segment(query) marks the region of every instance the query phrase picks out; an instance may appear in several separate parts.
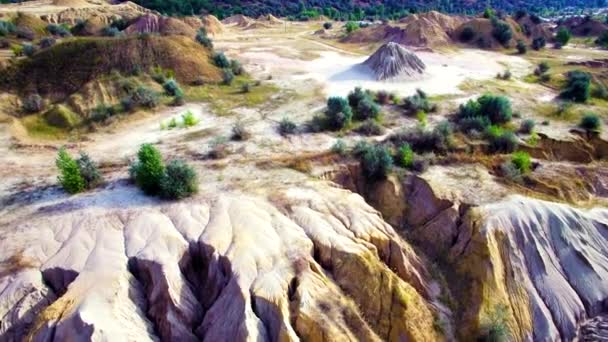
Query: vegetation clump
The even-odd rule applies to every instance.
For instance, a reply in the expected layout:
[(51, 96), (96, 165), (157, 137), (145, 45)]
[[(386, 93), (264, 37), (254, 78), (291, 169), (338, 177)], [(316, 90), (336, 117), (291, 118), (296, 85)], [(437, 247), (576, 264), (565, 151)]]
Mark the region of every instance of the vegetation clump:
[(533, 119), (527, 119), (522, 121), (520, 127), (519, 131), (524, 134), (529, 134), (533, 133), (536, 123)]
[(526, 54), (527, 50), (527, 46), (523, 40), (518, 40), (516, 46), (517, 49), (519, 54)]
[(283, 136), (285, 136), (290, 135), (295, 133), (297, 127), (295, 123), (289, 119), (287, 118), (283, 118), (280, 122), (278, 128), (279, 133)]
[(537, 51), (543, 49), (546, 45), (546, 39), (543, 37), (537, 37), (533, 39), (532, 44), (532, 48)]
[(470, 100), (465, 104), (461, 105), (457, 115), (459, 122), (467, 119), (467, 124), (473, 123), (470, 119), (480, 117), (486, 117), (487, 121), (484, 119), (475, 119), (477, 123), (484, 123), (489, 121), (492, 124), (503, 124), (509, 122), (512, 117), (512, 109), (510, 100), (506, 97), (502, 96), (497, 96), (489, 94), (485, 94), (476, 100)]
[(121, 99), (121, 103), (125, 111), (129, 111), (133, 110), (139, 107), (150, 109), (154, 108), (158, 106), (160, 102), (159, 95), (153, 90), (143, 86), (139, 86), (132, 93)]
[(250, 133), (242, 122), (237, 122), (232, 128), (232, 137), (231, 135), (232, 140), (241, 141), (247, 140), (251, 137), (251, 133)]
[(582, 128), (589, 132), (596, 132), (601, 130), (601, 120), (599, 116), (597, 114), (593, 113), (586, 113), (581, 119), (579, 125)]
[(36, 94), (29, 94), (22, 102), (22, 110), (26, 113), (34, 113), (42, 111), (44, 108), (44, 101), (43, 99), (40, 95)]
[(198, 43), (205, 47), (209, 49), (213, 49), (213, 44), (212, 40), (208, 37), (206, 29), (202, 26), (197, 32), (195, 39)]
[(485, 132), (485, 136), (489, 144), (489, 151), (494, 152), (511, 153), (516, 149), (518, 144), (517, 139), (514, 133), (508, 129), (504, 129), (498, 126), (492, 125), (487, 128)]
[(172, 199), (176, 200), (185, 198), (190, 196), (198, 191), (198, 185), (196, 172), (193, 168), (184, 162), (179, 160), (173, 160), (166, 166), (165, 171), (160, 179), (160, 197), (167, 199)]
[(102, 183), (103, 179), (99, 171), (97, 166), (87, 154), (83, 152), (80, 152), (80, 156), (78, 160), (74, 160), (69, 154), (64, 147), (59, 149), (56, 164), (60, 172), (58, 179), (59, 182), (65, 191), (71, 194), (79, 193), (86, 189), (91, 189), (96, 187)]
[(411, 96), (404, 98), (403, 103), (404, 108), (411, 113), (417, 113), (421, 111), (428, 113), (430, 112), (434, 112), (437, 110), (437, 106), (431, 103), (426, 92), (420, 89), (417, 89), (415, 94)]
[(521, 151), (516, 151), (518, 152), (514, 152), (511, 156), (511, 162), (522, 174), (526, 174), (530, 172), (532, 165), (531, 159), (529, 154), (525, 152)]
[(492, 18), (492, 24), (493, 26), (492, 35), (498, 42), (504, 46), (508, 46), (509, 43), (513, 37), (513, 33), (510, 26), (505, 21), (499, 20), (495, 18)]
[(591, 74), (577, 70), (575, 70), (568, 72), (567, 76), (567, 80), (565, 88), (560, 95), (564, 99), (576, 102), (586, 102), (590, 96)]
[(565, 27), (560, 27), (557, 32), (555, 38), (556, 41), (558, 45), (558, 47), (566, 46), (569, 42), (572, 36), (571, 32)]
[(346, 127), (346, 126), (350, 125), (353, 116), (351, 108), (347, 100), (341, 97), (330, 97), (327, 102), (327, 108), (325, 113), (327, 121), (327, 128), (334, 130), (339, 130)]
[(183, 92), (181, 88), (176, 80), (171, 78), (167, 80), (163, 83), (163, 87), (167, 95), (172, 96), (183, 96)]
[(220, 68), (225, 69), (230, 67), (230, 62), (228, 58), (226, 57), (224, 53), (220, 52), (215, 54), (214, 53), (213, 60), (215, 65)]
[(160, 182), (165, 172), (165, 168), (160, 151), (150, 144), (143, 144), (140, 148), (137, 154), (137, 161), (131, 165), (129, 172), (136, 185), (147, 195), (157, 195), (160, 191)]
[(388, 148), (380, 145), (365, 145), (358, 151), (360, 163), (364, 175), (367, 179), (374, 180), (380, 180), (385, 178), (392, 169), (393, 165), (393, 159)]

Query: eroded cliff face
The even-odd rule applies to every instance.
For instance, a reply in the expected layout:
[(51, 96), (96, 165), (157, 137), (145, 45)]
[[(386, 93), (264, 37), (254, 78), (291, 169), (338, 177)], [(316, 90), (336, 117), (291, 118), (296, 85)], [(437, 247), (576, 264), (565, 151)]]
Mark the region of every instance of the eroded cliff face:
[(449, 339), (449, 311), (435, 302), (440, 293), (425, 264), (402, 238), (359, 195), (318, 182), (312, 187), (269, 190), (264, 196), (229, 193), (200, 197), (174, 204), (144, 200), (135, 189), (122, 190), (129, 201), (106, 201), (119, 190), (107, 190), (39, 207), (25, 220), (5, 223), (1, 234), (3, 267), (0, 280), (1, 335), (7, 341), (96, 340), (177, 340), (181, 341), (306, 340), (330, 341), (341, 340), (392, 340), (431, 341)]

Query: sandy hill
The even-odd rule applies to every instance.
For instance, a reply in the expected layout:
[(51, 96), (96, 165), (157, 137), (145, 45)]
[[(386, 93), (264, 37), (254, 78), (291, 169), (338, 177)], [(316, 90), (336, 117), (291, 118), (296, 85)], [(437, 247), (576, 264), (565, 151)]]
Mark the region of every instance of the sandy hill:
[(550, 24), (537, 21), (533, 19), (530, 15), (526, 14), (526, 15), (516, 20), (521, 28), (524, 35), (530, 39), (533, 39), (539, 37), (543, 37), (548, 41), (552, 38), (552, 34)]
[(408, 79), (414, 78), (423, 74), (426, 67), (422, 60), (411, 51), (397, 43), (389, 42), (380, 47), (377, 51), (368, 58), (363, 64), (371, 69), (377, 80)]
[(210, 52), (190, 38), (178, 36), (146, 36), (144, 37), (129, 37), (116, 39), (104, 38), (81, 38), (64, 42), (35, 54), (32, 58), (24, 59), (4, 70), (0, 74), (0, 80), (5, 89), (16, 89), (22, 92), (38, 92), (43, 95), (59, 100), (79, 90), (86, 83), (115, 70), (127, 74), (140, 70), (145, 71), (157, 66), (173, 71), (180, 82), (189, 83), (200, 77), (213, 81), (221, 80), (221, 71), (210, 62)]
[(214, 35), (221, 34), (224, 30), (224, 28), (222, 22), (218, 20), (216, 16), (210, 15), (206, 15), (201, 18), (203, 28), (204, 26), (206, 30), (209, 35)]
[[(453, 35), (455, 41), (459, 41), (463, 31), (467, 28), (473, 29), (474, 35), (467, 43), (479, 48), (498, 49), (505, 47), (498, 41), (493, 36), (494, 25), (490, 19), (482, 18), (475, 18), (464, 23), (459, 27), (456, 30)], [(512, 38), (507, 45), (513, 47), (518, 40), (522, 40), (528, 43), (530, 40), (522, 31), (521, 27), (516, 21), (509, 17), (506, 17), (503, 21), (508, 24), (512, 32)]]
[(246, 27), (253, 23), (254, 21), (253, 19), (243, 15), (239, 14), (238, 15), (234, 15), (224, 19), (220, 22), (225, 25), (234, 25), (242, 27)]
[(273, 15), (272, 14), (268, 14), (266, 15), (261, 15), (256, 19), (259, 21), (261, 21), (272, 24), (281, 24), (284, 22)]
[(565, 27), (571, 31), (573, 35), (580, 36), (598, 36), (605, 31), (608, 30), (608, 25), (598, 20), (592, 18), (586, 17), (571, 17), (564, 20), (560, 23), (558, 27)]
[(429, 47), (447, 45), (451, 43), (451, 35), (454, 30), (464, 22), (464, 18), (442, 14), (438, 12), (432, 11), (426, 13), (411, 15), (399, 21), (386, 24), (372, 26), (355, 31), (344, 38), (342, 42), (353, 43), (374, 43), (379, 41), (386, 42), (395, 42), (406, 46)]
[(159, 33), (163, 35), (181, 35), (190, 37), (194, 37), (196, 34), (196, 30), (185, 22), (179, 19), (171, 17), (167, 17), (154, 14), (147, 14), (140, 17), (128, 27), (125, 29), (125, 33), (129, 34), (150, 33)]

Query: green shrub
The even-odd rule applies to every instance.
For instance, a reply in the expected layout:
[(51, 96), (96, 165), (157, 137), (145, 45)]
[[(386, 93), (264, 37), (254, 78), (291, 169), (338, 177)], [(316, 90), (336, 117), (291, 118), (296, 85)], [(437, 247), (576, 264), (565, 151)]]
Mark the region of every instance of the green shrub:
[(3, 37), (13, 33), (16, 31), (16, 26), (12, 23), (7, 21), (1, 20), (0, 21), (0, 36), (4, 36)]
[(230, 63), (230, 68), (234, 75), (240, 75), (244, 74), (244, 69), (241, 64), (238, 60), (233, 59)]
[(378, 117), (380, 113), (380, 108), (368, 95), (358, 102), (355, 112), (354, 118), (357, 120), (362, 120), (373, 119)]
[(578, 102), (585, 102), (589, 99), (590, 95), (590, 91), (591, 77), (589, 73), (583, 72), (578, 70), (574, 70), (567, 73), (567, 83), (565, 88), (560, 95), (562, 98), (573, 101)]
[(467, 43), (473, 40), (473, 39), (476, 35), (475, 31), (472, 27), (466, 26), (468, 27), (464, 27), (459, 36), (460, 41), (463, 42)]
[(64, 37), (71, 36), (71, 32), (70, 31), (67, 27), (63, 25), (54, 24), (50, 24), (47, 26), (47, 30), (50, 34), (59, 36)]
[(375, 136), (384, 134), (385, 130), (384, 127), (375, 121), (370, 119), (364, 121), (357, 129), (356, 131), (361, 134), (367, 136)]
[(201, 27), (197, 32), (195, 39), (198, 43), (205, 47), (209, 49), (213, 49), (213, 45), (212, 41), (208, 36), (205, 28)]
[(160, 181), (160, 194), (163, 198), (172, 200), (185, 198), (190, 196), (198, 191), (198, 185), (196, 172), (193, 168), (182, 161), (176, 160), (172, 160), (166, 167), (165, 171), (162, 175)]
[(601, 120), (599, 116), (597, 114), (593, 113), (586, 113), (581, 119), (579, 126), (584, 129), (588, 131), (600, 131), (601, 129)]
[(246, 128), (244, 124), (241, 122), (237, 122), (232, 128), (232, 137), (231, 135), (232, 140), (241, 141), (242, 141), (246, 140), (250, 138), (251, 134)]
[(483, 13), (483, 17), (487, 19), (490, 19), (495, 18), (496, 14), (494, 10), (492, 8), (488, 7), (486, 7)]
[(391, 170), (393, 165), (393, 161), (389, 149), (383, 146), (378, 145), (367, 147), (360, 156), (360, 164), (365, 177), (371, 180), (375, 180), (384, 179)]
[(123, 35), (123, 34), (118, 28), (110, 26), (103, 28), (102, 33), (103, 36), (110, 37), (119, 37)]
[(59, 182), (65, 191), (71, 194), (79, 193), (85, 189), (85, 182), (82, 176), (77, 162), (68, 154), (64, 147), (59, 149), (56, 161), (56, 165), (60, 172), (58, 179)]
[(344, 156), (346, 153), (347, 148), (346, 144), (343, 140), (339, 139), (332, 145), (331, 150), (332, 152), (341, 155), (339, 156)]
[(29, 94), (22, 102), (22, 110), (27, 113), (34, 113), (42, 111), (44, 108), (44, 101), (42, 97), (40, 95), (36, 94)]
[(225, 69), (230, 67), (230, 62), (228, 58), (226, 57), (224, 53), (220, 52), (215, 54), (214, 54), (213, 58), (214, 64), (220, 68)]
[(143, 86), (139, 86), (134, 92), (121, 99), (121, 103), (125, 111), (129, 111), (134, 109), (138, 107), (148, 108), (149, 109), (154, 108), (158, 106), (160, 101), (159, 96), (156, 92), (148, 88)]
[(411, 147), (408, 143), (404, 143), (398, 150), (397, 158), (398, 162), (399, 165), (406, 168), (412, 168), (412, 167), (414, 163), (414, 159), (415, 155)]
[(495, 124), (500, 124), (505, 123), (510, 121), (512, 116), (512, 112), (511, 103), (509, 99), (503, 96), (495, 96), (487, 94), (478, 98), (477, 102), (479, 103), (481, 112), (483, 115), (488, 116), (491, 122)]
[(556, 42), (559, 43), (560, 46), (564, 46), (568, 44), (572, 36), (571, 32), (565, 27), (560, 27), (555, 37)]
[(223, 84), (227, 85), (231, 85), (235, 77), (235, 76), (231, 69), (223, 69)]
[(168, 96), (182, 96), (183, 92), (179, 85), (175, 79), (167, 79), (163, 84), (163, 88)]
[(497, 126), (491, 126), (486, 129), (485, 134), (487, 140), (488, 140), (490, 152), (497, 152), (510, 153), (514, 151), (517, 147), (518, 143), (514, 133), (508, 130), (504, 130)]
[(249, 83), (244, 83), (241, 87), (241, 93), (249, 93), (251, 90), (251, 84)]
[(525, 152), (521, 151), (517, 151), (512, 154), (511, 158), (511, 162), (522, 174), (526, 174), (530, 172), (532, 164), (529, 154)]
[(544, 37), (536, 37), (538, 38), (534, 38), (532, 42), (532, 48), (537, 51), (545, 47), (546, 45), (546, 41)]
[(460, 128), (463, 132), (469, 132), (473, 131), (480, 132), (486, 131), (484, 130), (491, 125), (489, 118), (482, 116), (473, 116), (471, 117), (466, 117), (460, 120), (459, 120), (458, 124)]
[(405, 109), (412, 113), (416, 113), (420, 111), (429, 112), (433, 112), (437, 109), (436, 105), (431, 104), (426, 93), (420, 89), (416, 89), (416, 94), (406, 97), (403, 104)]
[(334, 130), (339, 130), (349, 125), (352, 119), (352, 110), (347, 101), (347, 100), (341, 97), (330, 97), (328, 100), (326, 113), (328, 128)]
[(602, 33), (596, 40), (595, 43), (600, 46), (604, 48), (608, 48), (608, 30), (607, 30), (603, 32)]
[(539, 76), (547, 72), (550, 68), (549, 64), (546, 62), (541, 62), (535, 70), (535, 75)]
[(508, 46), (509, 43), (512, 38), (513, 34), (510, 26), (505, 22), (501, 20), (495, 19), (497, 20), (493, 20), (493, 26), (492, 35), (498, 42), (504, 46)]
[(196, 125), (199, 121), (194, 115), (191, 111), (188, 110), (186, 113), (182, 114), (182, 122), (185, 128), (186, 127), (191, 127)]
[(117, 114), (117, 112), (114, 106), (102, 104), (99, 104), (92, 110), (90, 116), (91, 120), (96, 122), (100, 122), (104, 121), (113, 116)]
[(482, 321), (482, 335), (479, 340), (484, 341), (493, 342), (497, 342), (508, 341), (510, 336), (510, 332), (509, 328), (507, 324), (507, 313), (508, 307), (505, 305), (496, 305), (490, 313), (489, 311), (488, 317)]
[(533, 119), (526, 119), (521, 122), (520, 128), (520, 132), (526, 134), (531, 134), (534, 130), (536, 123)]
[(452, 144), (451, 128), (447, 128), (450, 126), (438, 125), (432, 130), (420, 126), (403, 131), (392, 136), (391, 139), (395, 144), (399, 146), (406, 143), (410, 145), (412, 149), (418, 152), (431, 152), (444, 153), (450, 149)]
[(86, 189), (91, 189), (96, 187), (100, 185), (103, 181), (102, 177), (95, 162), (84, 152), (80, 152), (79, 160), (78, 158), (77, 162), (80, 173), (84, 181), (84, 185)]
[(363, 91), (361, 87), (356, 87), (353, 91), (349, 92), (348, 97), (347, 95), (348, 103), (351, 108), (357, 108), (358, 105), (360, 101), (361, 101), (368, 96), (367, 95), (365, 91)]
[(359, 29), (360, 28), (359, 24), (356, 23), (352, 21), (350, 21), (345, 24), (345, 29), (347, 33), (350, 33)]
[(164, 174), (165, 169), (160, 152), (155, 147), (150, 144), (143, 144), (140, 148), (137, 155), (137, 161), (131, 166), (130, 171), (131, 178), (134, 179), (136, 185), (147, 195), (155, 195), (159, 193), (160, 189), (160, 182)]
[(178, 124), (177, 120), (175, 119), (177, 118), (171, 118), (167, 126), (169, 130), (170, 129), (177, 128)]
[(22, 52), (25, 56), (30, 57), (34, 55), (36, 51), (36, 47), (32, 44), (28, 43), (23, 43), (22, 46)]
[(52, 37), (45, 37), (41, 39), (39, 43), (40, 48), (44, 49), (48, 48), (52, 46), (56, 43), (56, 40)]
[(278, 130), (281, 135), (284, 136), (290, 135), (295, 133), (297, 127), (295, 123), (287, 118), (283, 118), (280, 122), (279, 125)]
[(325, 22), (323, 25), (324, 29), (328, 30), (332, 28), (333, 24), (330, 22)]
[(518, 40), (517, 43), (516, 47), (518, 51), (519, 54), (525, 54), (527, 51), (527, 46), (523, 40)]

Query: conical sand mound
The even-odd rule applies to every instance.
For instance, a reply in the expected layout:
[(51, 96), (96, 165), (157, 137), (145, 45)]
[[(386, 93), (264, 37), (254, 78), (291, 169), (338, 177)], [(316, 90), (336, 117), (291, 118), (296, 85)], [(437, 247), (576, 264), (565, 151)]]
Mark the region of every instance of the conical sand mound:
[(402, 79), (410, 79), (423, 74), (426, 67), (422, 60), (412, 52), (399, 44), (390, 42), (380, 47), (375, 53), (366, 60), (363, 64), (371, 69), (375, 75), (377, 80)]

